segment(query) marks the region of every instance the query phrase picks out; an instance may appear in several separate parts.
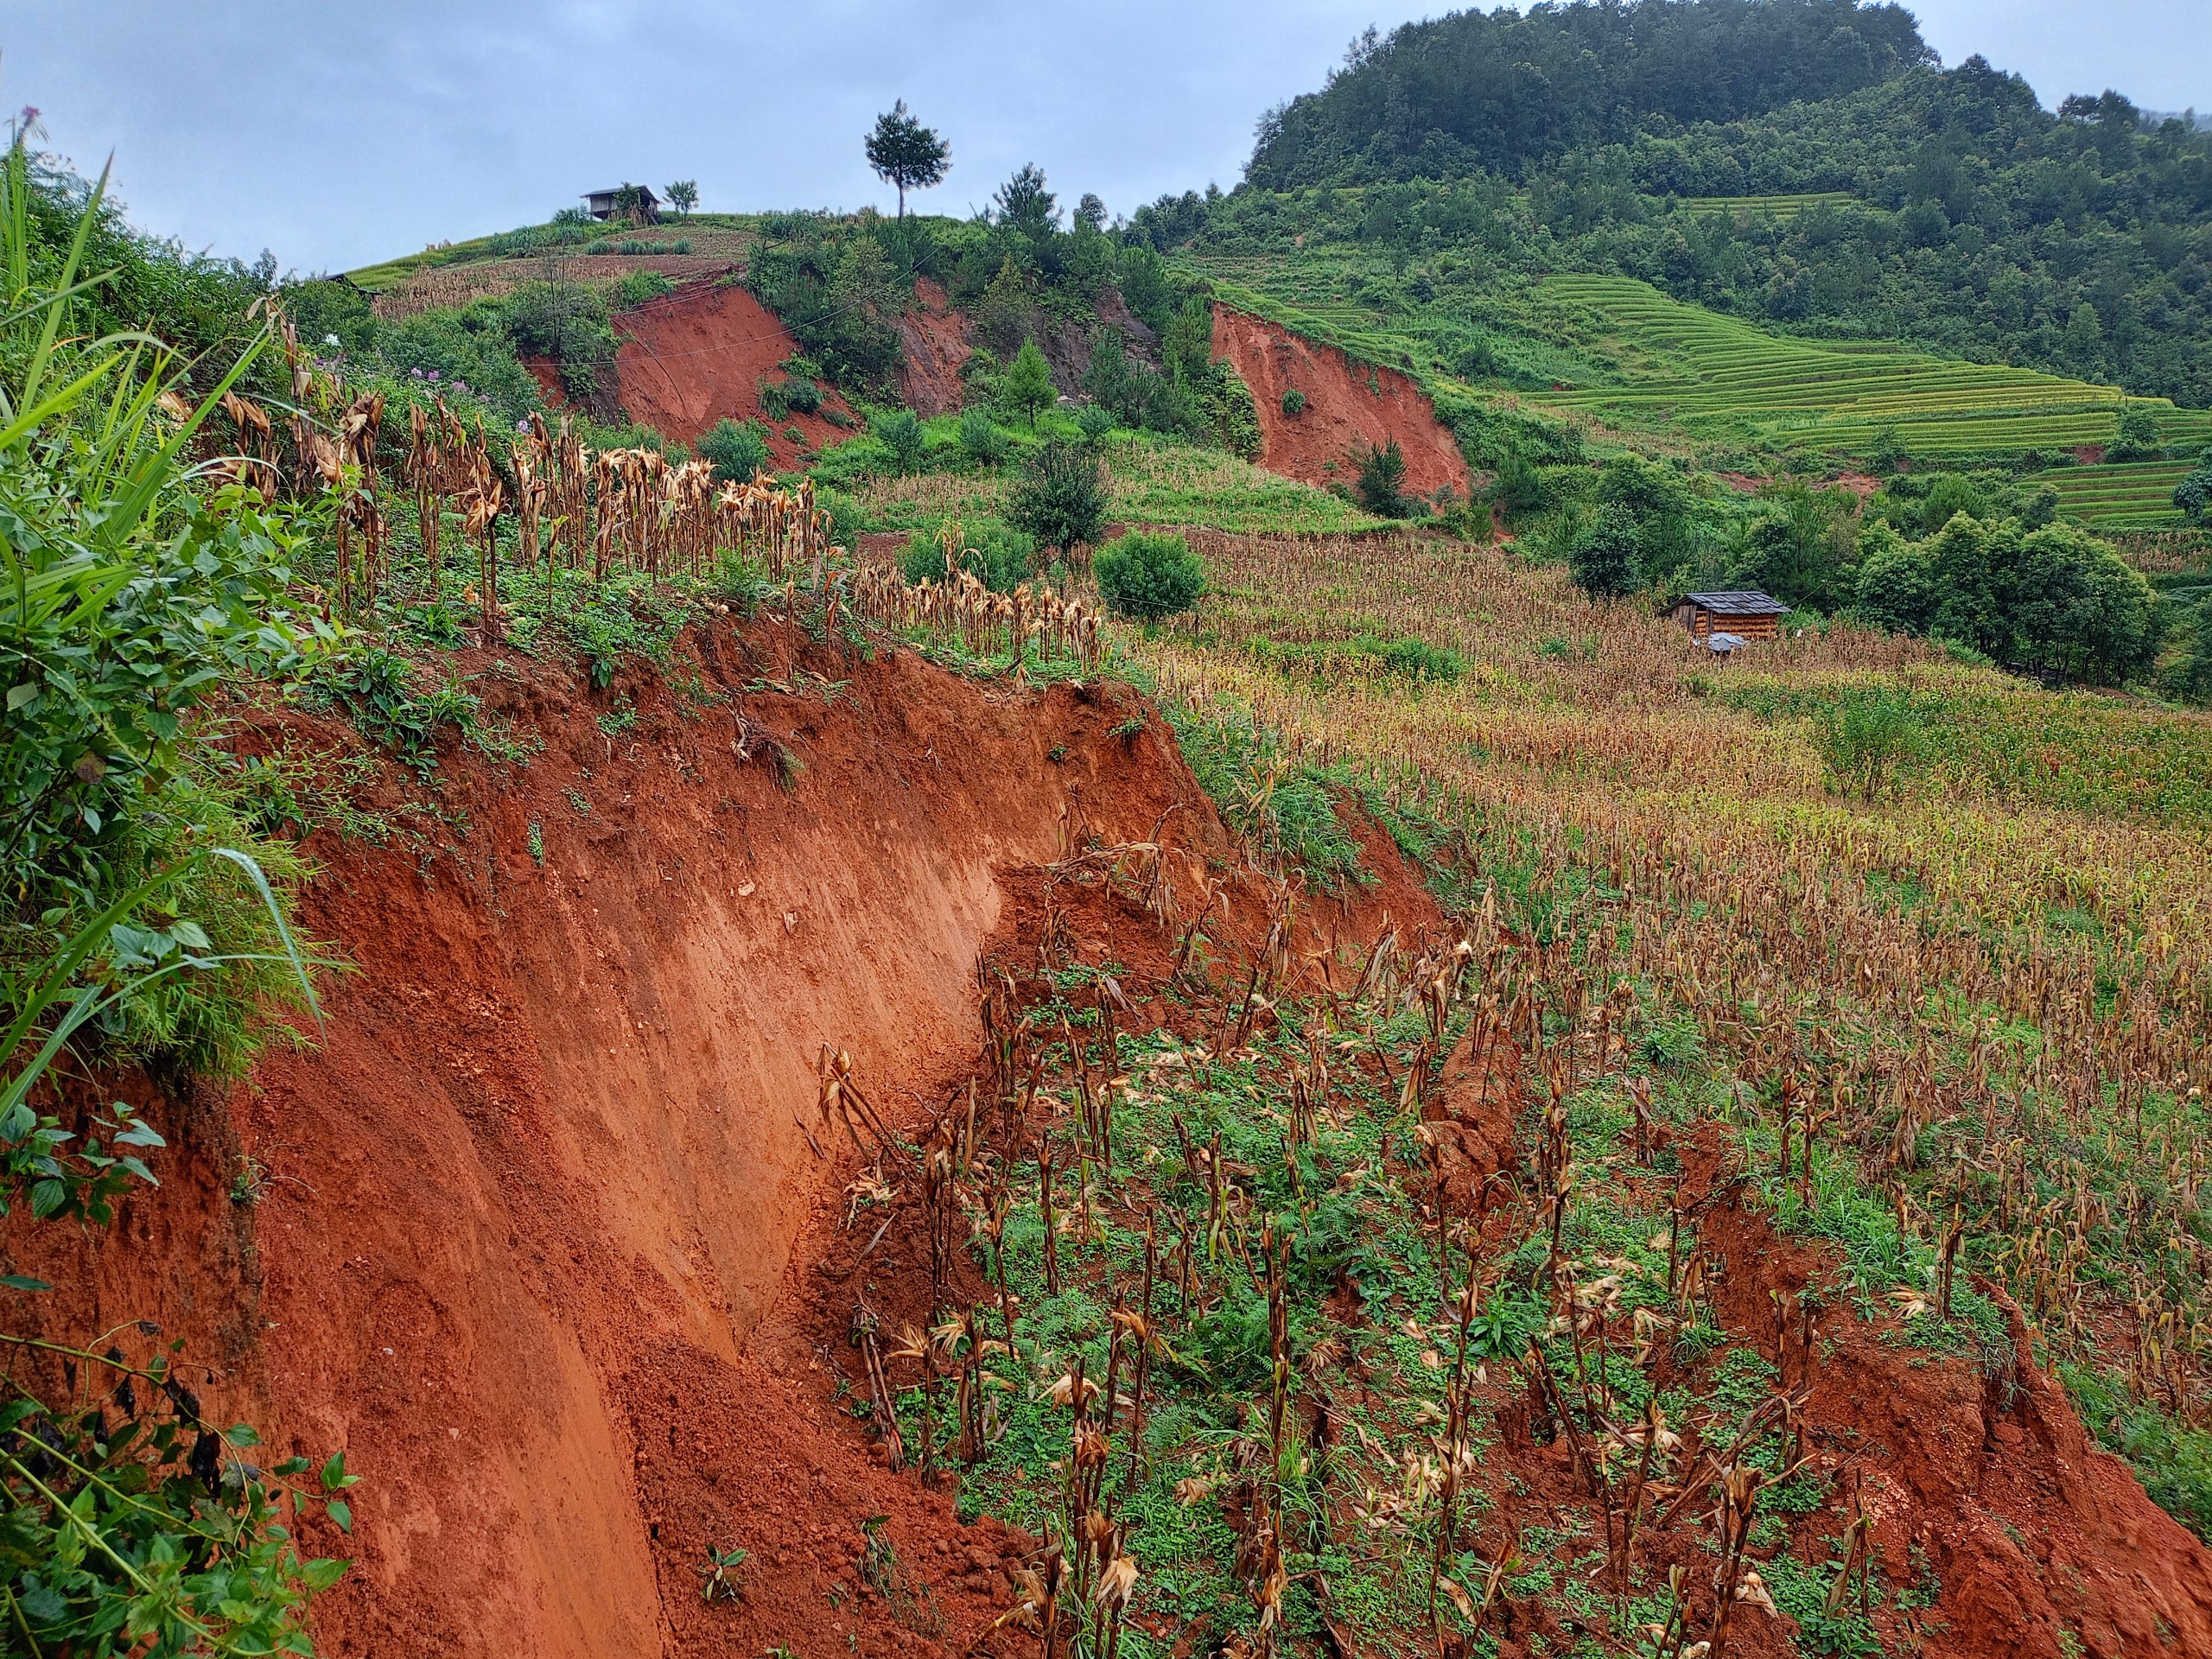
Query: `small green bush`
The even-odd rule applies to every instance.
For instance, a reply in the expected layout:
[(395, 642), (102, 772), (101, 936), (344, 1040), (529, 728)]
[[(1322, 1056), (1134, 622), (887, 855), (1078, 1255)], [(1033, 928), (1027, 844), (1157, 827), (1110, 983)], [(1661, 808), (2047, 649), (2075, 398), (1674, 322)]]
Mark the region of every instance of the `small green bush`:
[(1281, 401), (1283, 414), (1287, 416), (1294, 417), (1303, 413), (1308, 405), (1308, 400), (1302, 391), (1295, 388), (1285, 390)]
[(1045, 444), (1031, 459), (1012, 495), (1007, 515), (1011, 523), (1038, 543), (1063, 550), (1095, 541), (1104, 522), (1109, 499), (1106, 480), (1100, 458), (1094, 447), (1054, 440)]
[[(1008, 592), (1030, 575), (1036, 548), (1033, 540), (1005, 524), (988, 521), (968, 529), (954, 565), (955, 571), (971, 571), (994, 592)], [(901, 573), (909, 582), (944, 580), (947, 575), (944, 549), (937, 533), (918, 529), (912, 533), (907, 548), (900, 558)]]
[(957, 429), (957, 439), (962, 451), (977, 466), (994, 469), (1003, 463), (1011, 451), (1012, 440), (995, 423), (987, 409), (971, 406), (962, 413)]
[(1814, 712), (1813, 741), (1839, 789), (1857, 793), (1870, 803), (1892, 784), (1897, 772), (1922, 755), (1925, 747), (1922, 715), (1910, 693), (1887, 689), (1847, 689), (1837, 702)]
[(780, 380), (761, 379), (757, 389), (762, 411), (772, 421), (786, 421), (793, 413), (815, 414), (821, 409), (822, 397), (820, 386), (811, 380), (794, 374)]
[(1394, 437), (1380, 447), (1371, 446), (1358, 456), (1357, 491), (1362, 505), (1376, 516), (1387, 518), (1411, 517), (1413, 509), (1404, 493), (1407, 468), (1402, 448)]
[(2145, 403), (2132, 403), (2126, 406), (2118, 421), (2114, 442), (2105, 450), (2105, 460), (2115, 462), (2160, 460), (2164, 454), (2160, 423), (2153, 408)]
[(713, 463), (716, 482), (749, 482), (758, 472), (767, 469), (772, 461), (766, 435), (756, 422), (739, 423), (726, 416), (697, 442), (697, 454)]
[(620, 303), (626, 307), (635, 307), (674, 291), (675, 284), (659, 272), (640, 270), (625, 275), (617, 286), (616, 293)]
[(817, 510), (827, 516), (829, 538), (833, 544), (852, 549), (858, 545), (858, 538), (866, 528), (866, 517), (861, 505), (855, 498), (838, 490), (825, 488), (817, 490), (815, 499)]
[(1114, 613), (1135, 620), (1150, 622), (1191, 608), (1206, 590), (1205, 565), (1180, 535), (1133, 531), (1101, 549), (1096, 562), (1096, 575), (1102, 597)]
[(894, 410), (874, 416), (871, 423), (871, 434), (890, 455), (894, 468), (902, 474), (920, 470), (925, 454), (925, 433), (921, 421), (912, 410)]
[(1116, 421), (1111, 411), (1097, 404), (1084, 406), (1077, 414), (1077, 424), (1085, 440), (1095, 442), (1115, 429)]
[(1446, 683), (1455, 682), (1464, 674), (1464, 663), (1458, 652), (1413, 638), (1403, 638), (1387, 642), (1373, 641), (1376, 651), (1386, 671), (1412, 679)]

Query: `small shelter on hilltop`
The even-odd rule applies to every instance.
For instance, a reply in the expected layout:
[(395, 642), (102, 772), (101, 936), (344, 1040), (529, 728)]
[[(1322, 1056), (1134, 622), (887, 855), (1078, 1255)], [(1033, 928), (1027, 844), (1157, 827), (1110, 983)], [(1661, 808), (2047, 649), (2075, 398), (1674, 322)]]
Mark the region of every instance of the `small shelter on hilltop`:
[[(593, 219), (607, 220), (633, 212), (639, 224), (657, 223), (661, 205), (654, 192), (647, 186), (627, 184), (586, 193), (583, 199)], [(623, 198), (626, 191), (634, 193), (634, 204), (626, 205)]]
[(1718, 631), (1746, 641), (1771, 639), (1778, 636), (1781, 619), (1791, 607), (1762, 591), (1724, 591), (1687, 594), (1672, 609), (1672, 615), (1696, 639), (1707, 641)]

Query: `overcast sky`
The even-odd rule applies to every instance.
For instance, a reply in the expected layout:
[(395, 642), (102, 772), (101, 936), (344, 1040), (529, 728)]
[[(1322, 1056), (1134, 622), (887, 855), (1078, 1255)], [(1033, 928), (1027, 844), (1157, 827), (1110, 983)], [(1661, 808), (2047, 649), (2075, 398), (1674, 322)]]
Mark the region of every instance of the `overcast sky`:
[[(946, 185), (918, 200), (931, 211), (967, 213), (1020, 162), (1039, 162), (1065, 202), (1095, 189), (1121, 214), (1165, 191), (1236, 182), (1262, 109), (1319, 83), (1354, 33), (1452, 9), (1376, 0), (791, 0), (775, 6), (718, 0), (0, 0), (0, 104), (40, 108), (51, 145), (90, 171), (113, 152), (118, 185), (139, 224), (220, 253), (250, 257), (266, 246), (298, 270), (344, 270), (447, 239), (540, 220), (591, 187), (695, 178), (712, 210), (892, 202), (862, 163), (858, 140), (876, 113), (900, 96), (951, 142), (954, 168)], [(2116, 86), (2148, 108), (2212, 107), (2212, 3), (2206, 0), (1926, 0), (1914, 9), (1947, 64), (1976, 52), (2027, 76), (2049, 106), (2068, 93)]]

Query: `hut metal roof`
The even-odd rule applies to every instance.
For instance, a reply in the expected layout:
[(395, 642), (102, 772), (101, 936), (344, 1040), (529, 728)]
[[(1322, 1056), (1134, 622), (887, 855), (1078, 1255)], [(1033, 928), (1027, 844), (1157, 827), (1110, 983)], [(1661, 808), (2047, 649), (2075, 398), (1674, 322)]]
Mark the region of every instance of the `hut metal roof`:
[(1790, 607), (1763, 592), (1754, 591), (1691, 592), (1686, 595), (1687, 601), (1719, 616), (1780, 616), (1788, 613)]

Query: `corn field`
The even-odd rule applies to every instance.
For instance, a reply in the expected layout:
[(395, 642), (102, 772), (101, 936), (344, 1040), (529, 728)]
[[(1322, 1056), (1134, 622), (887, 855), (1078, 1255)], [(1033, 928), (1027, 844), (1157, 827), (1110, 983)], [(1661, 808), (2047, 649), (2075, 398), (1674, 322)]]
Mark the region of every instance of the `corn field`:
[(474, 552), (479, 574), (472, 585), (485, 644), (500, 641), (501, 523), (518, 567), (588, 570), (597, 582), (620, 569), (662, 577), (705, 575), (726, 553), (756, 559), (779, 584), (804, 571), (818, 587), (830, 551), (827, 516), (816, 508), (810, 480), (786, 491), (766, 480), (717, 483), (706, 461), (673, 461), (652, 448), (591, 449), (565, 416), (554, 426), (535, 414), (502, 448), (491, 442), (480, 415), (473, 426), (440, 399), (408, 406), (404, 447), (393, 444), (382, 393), (353, 390), (303, 352), (288, 320), (277, 318), (278, 334), (290, 371), (291, 411), (276, 413), (232, 391), (221, 402), (236, 438), (235, 452), (207, 461), (210, 477), (327, 505), (332, 516), (334, 614), (350, 619), (370, 613), (394, 585), (396, 524), (410, 518), (427, 596), (439, 598), (448, 555), (457, 548)]
[[(1588, 604), (1557, 572), (1525, 569), (1506, 555), (1427, 543), (1199, 537), (1215, 593), (1185, 626), (1146, 636), (1115, 629), (1112, 645), (1155, 674), (1161, 700), (1196, 710), (1236, 706), (1287, 760), (1346, 770), (1391, 799), (1460, 825), (1485, 868), (1508, 868), (1517, 921), (1533, 938), (1568, 942), (1536, 977), (1573, 1024), (1629, 986), (1647, 1011), (1682, 1010), (1701, 1045), (1751, 1090), (1794, 1097), (1761, 1131), (1771, 1137), (1815, 1119), (1912, 1236), (1940, 1240), (1954, 1211), (1963, 1218), (1950, 1249), (2006, 1284), (2056, 1351), (2125, 1369), (2133, 1389), (2191, 1426), (2212, 1422), (2202, 1218), (2203, 1098), (2212, 1077), (2212, 854), (2201, 824), (2162, 825), (1982, 795), (1961, 781), (1865, 807), (1838, 799), (1801, 728), (1751, 721), (1715, 693), (1749, 664), (1713, 665), (1672, 625), (1623, 605)], [(1756, 672), (1783, 683), (1948, 686), (1966, 676), (1915, 642), (1839, 631), (1762, 647)], [(1287, 675), (1254, 645), (1342, 640), (1357, 626), (1459, 651), (1467, 670), (1458, 683), (1412, 688), (1351, 655)], [(1999, 682), (1995, 706), (2034, 723), (2050, 699)]]

